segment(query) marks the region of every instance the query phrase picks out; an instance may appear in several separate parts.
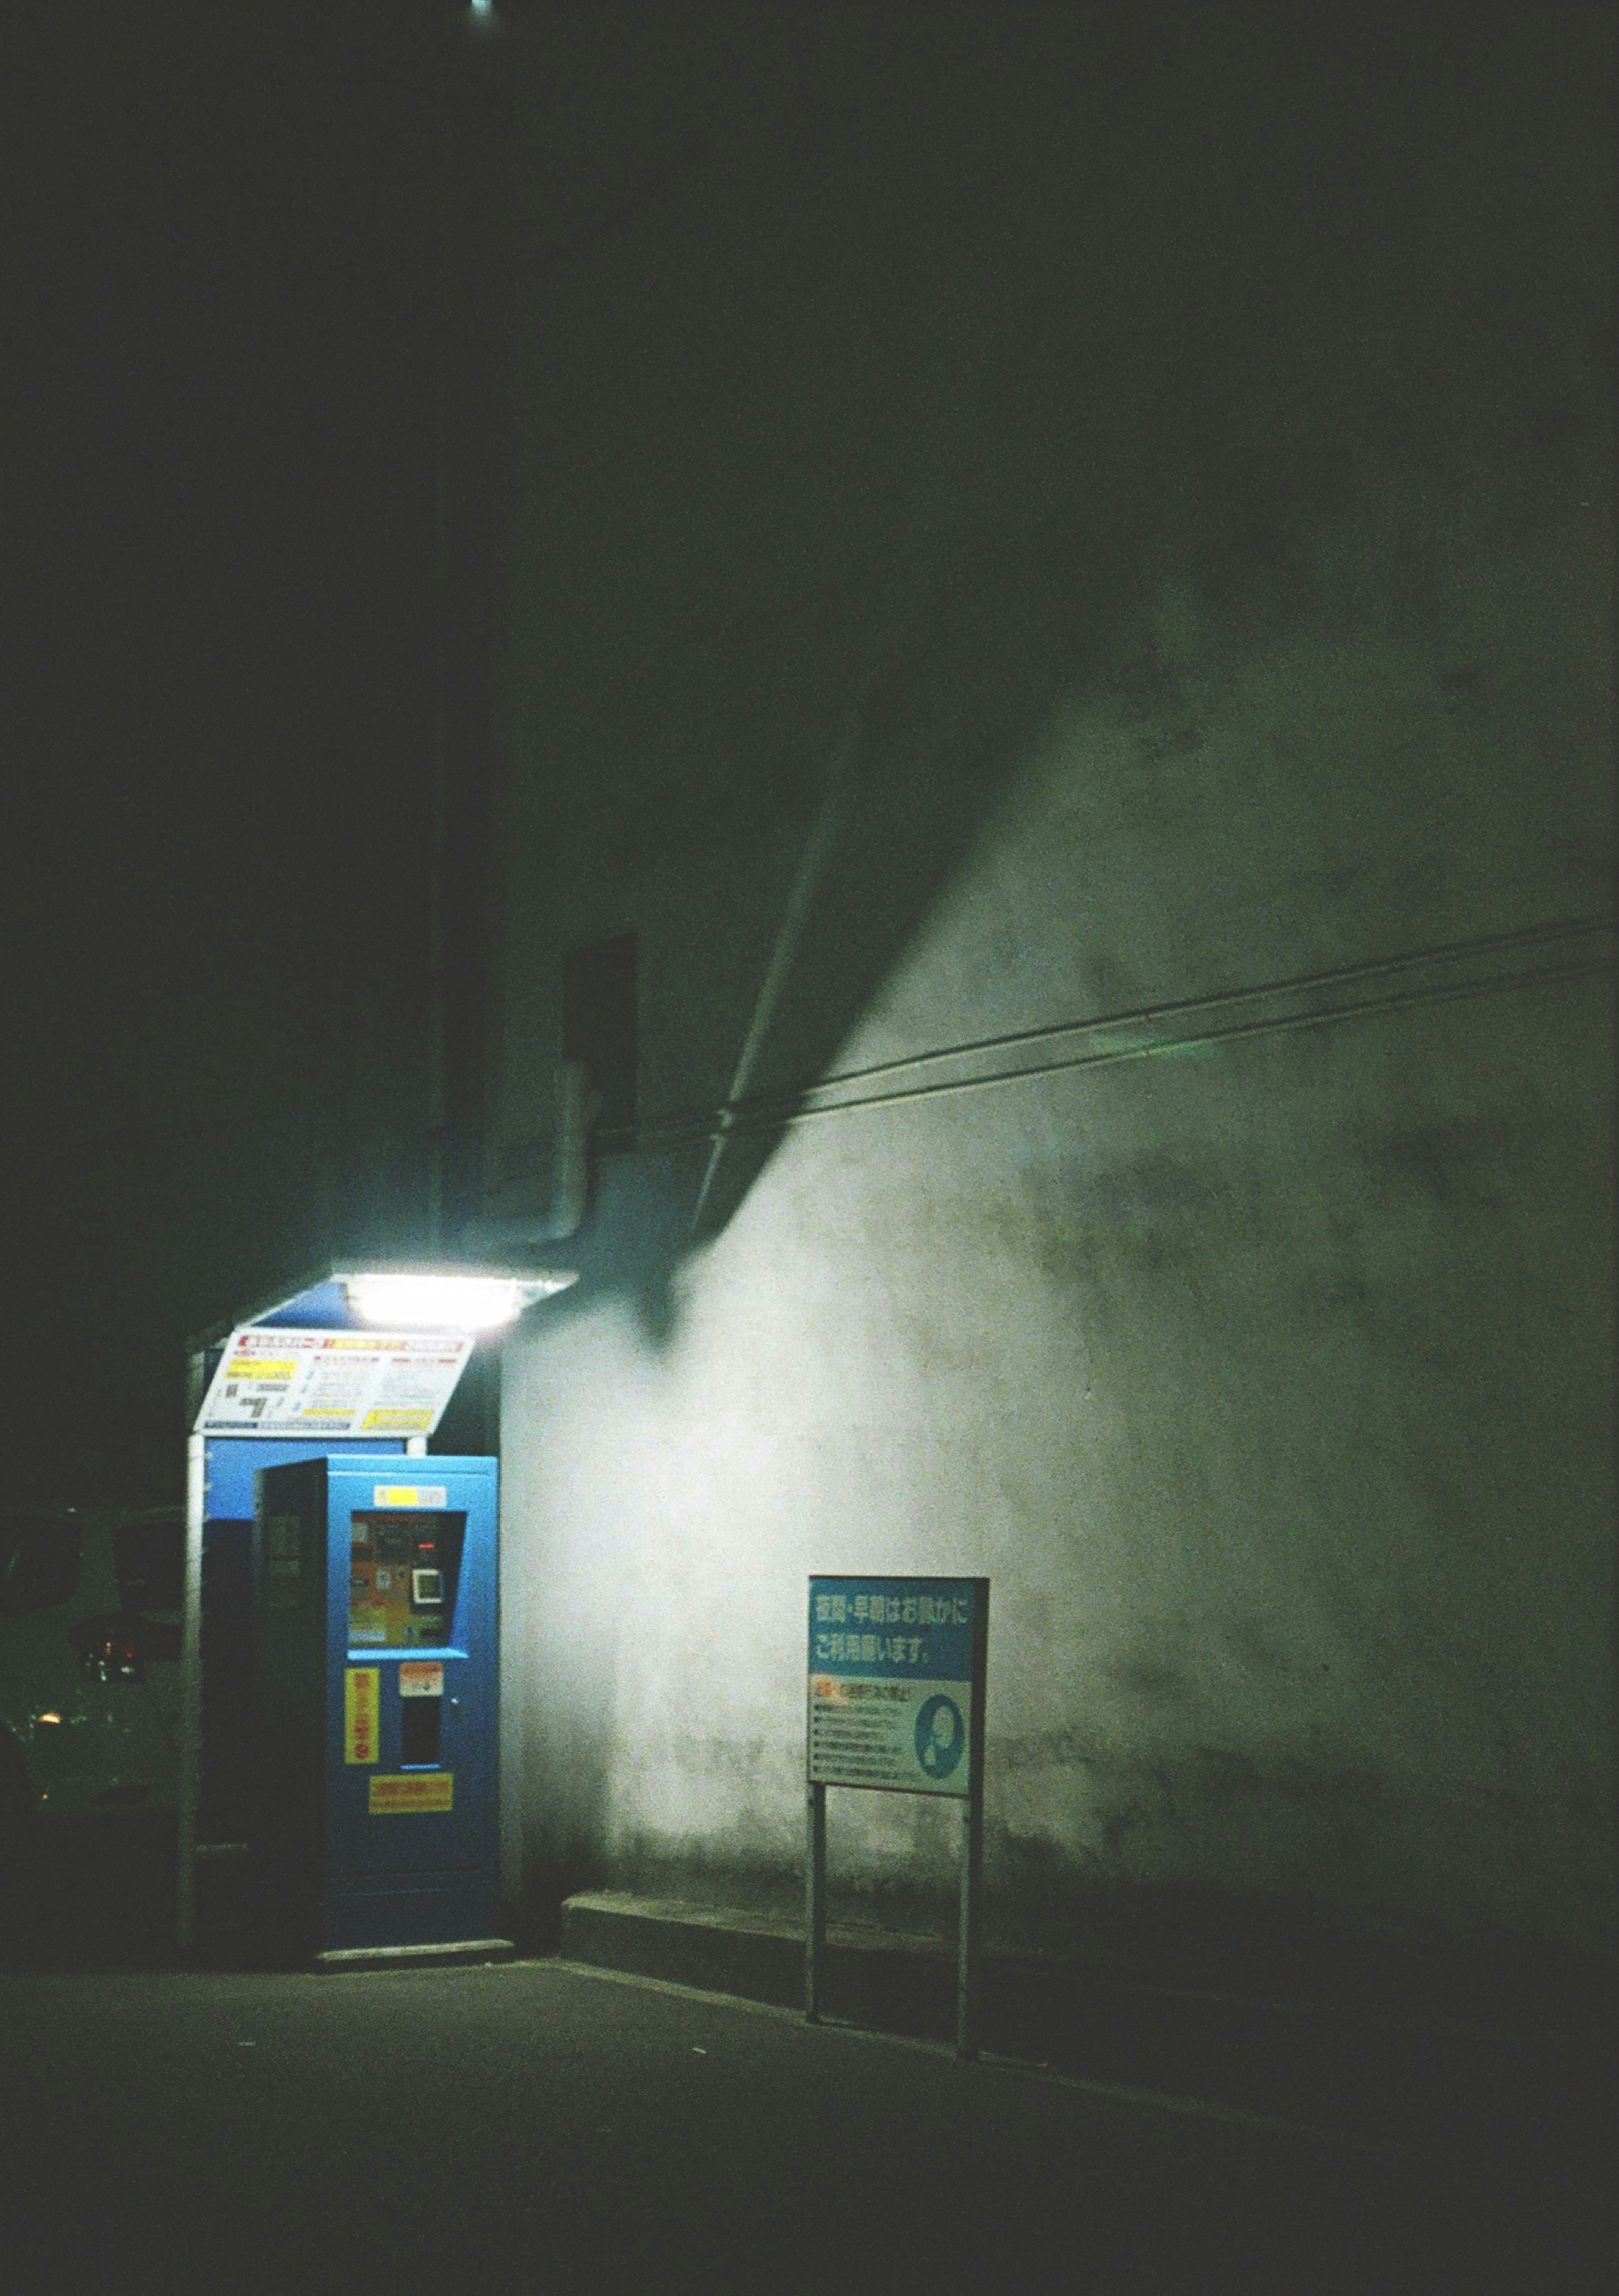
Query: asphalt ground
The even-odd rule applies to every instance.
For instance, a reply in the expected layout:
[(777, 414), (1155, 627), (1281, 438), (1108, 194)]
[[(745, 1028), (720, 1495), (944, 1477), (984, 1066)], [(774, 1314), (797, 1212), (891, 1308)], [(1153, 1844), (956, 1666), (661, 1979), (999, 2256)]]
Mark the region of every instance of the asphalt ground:
[(792, 2013), (549, 1961), (349, 1975), (128, 1970), (13, 1970), (0, 1978), (0, 2282), (11, 2296), (216, 2288), (231, 2292), (606, 2291), (989, 2291), (1535, 2292), (1607, 2288), (1612, 2227), (1590, 2196), (1551, 2186), (1516, 2192), (1405, 2155), (1235, 2116), (1105, 2095), (1011, 2064), (961, 2064), (938, 2046), (803, 2022)]
[(29, 1888), (0, 1901), (0, 2296), (141, 2296), (209, 2286), (235, 2296), (496, 2292), (1410, 2292), (1549, 2296), (1619, 2285), (1619, 2233), (1585, 2153), (1567, 2171), (1504, 2176), (1466, 2153), (1362, 2123), (1355, 2133), (1089, 2082), (1023, 2062), (957, 2063), (945, 2046), (834, 2023), (811, 2030), (792, 2011), (548, 1958), (495, 1967), (335, 1975), (174, 1965), (171, 1833), (131, 1813), (120, 1824), (63, 1828), (48, 1838)]

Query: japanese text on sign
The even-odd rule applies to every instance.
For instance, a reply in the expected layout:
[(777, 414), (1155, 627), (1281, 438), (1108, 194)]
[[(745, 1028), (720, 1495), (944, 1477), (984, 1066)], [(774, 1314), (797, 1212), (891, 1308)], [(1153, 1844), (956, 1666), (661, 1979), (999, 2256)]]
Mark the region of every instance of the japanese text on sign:
[(808, 1760), (810, 1781), (966, 1798), (972, 1790), (973, 1710), (982, 1693), (975, 1666), (979, 1582), (969, 1580), (865, 1580), (815, 1578), (810, 1582)]

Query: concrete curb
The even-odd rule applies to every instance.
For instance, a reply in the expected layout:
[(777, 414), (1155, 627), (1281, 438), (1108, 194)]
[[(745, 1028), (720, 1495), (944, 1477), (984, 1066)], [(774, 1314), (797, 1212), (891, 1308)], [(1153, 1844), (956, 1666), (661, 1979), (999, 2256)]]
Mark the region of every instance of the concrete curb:
[(310, 1965), (319, 1972), (336, 1974), (442, 1965), (461, 1966), (497, 1964), (517, 1957), (514, 1942), (500, 1937), (453, 1942), (329, 1950), (316, 1953)]
[[(1491, 2171), (1601, 2190), (1612, 2156), (1615, 2117), (1611, 2062), (1602, 2028), (1503, 2024), (1385, 2013), (1358, 2006), (1180, 1988), (1127, 1980), (1055, 1955), (990, 1950), (983, 1966), (982, 2039), (987, 2051), (1080, 2079), (1189, 2098), (1368, 2140), (1470, 2160)], [(782, 1917), (602, 1890), (565, 1901), (558, 1951), (570, 1961), (795, 2010), (803, 2000), (803, 1931)], [(943, 2042), (954, 2029), (954, 1950), (942, 1939), (834, 1923), (829, 1931), (825, 1995), (829, 2015), (878, 2030)]]

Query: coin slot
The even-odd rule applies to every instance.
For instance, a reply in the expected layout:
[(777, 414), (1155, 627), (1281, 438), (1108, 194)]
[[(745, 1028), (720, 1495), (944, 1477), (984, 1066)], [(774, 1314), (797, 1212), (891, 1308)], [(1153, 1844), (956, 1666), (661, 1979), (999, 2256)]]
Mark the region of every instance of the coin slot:
[(413, 1697), (400, 1701), (400, 1767), (426, 1767), (438, 1766), (441, 1757), (441, 1722), (443, 1701), (441, 1697)]

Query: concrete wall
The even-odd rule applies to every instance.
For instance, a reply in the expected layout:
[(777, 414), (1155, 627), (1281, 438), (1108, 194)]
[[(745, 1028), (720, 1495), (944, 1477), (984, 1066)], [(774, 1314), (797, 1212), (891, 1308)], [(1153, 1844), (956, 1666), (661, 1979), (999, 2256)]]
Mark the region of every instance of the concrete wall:
[[(508, 1347), (505, 1376), (508, 1880), (525, 1888), (671, 1882), (720, 1898), (789, 1884), (801, 1848), (803, 1578), (811, 1570), (990, 1574), (989, 1882), (1004, 1927), (1059, 1929), (1100, 1895), (1182, 1890), (1600, 1951), (1614, 1915), (1614, 1606), (1611, 1424), (1609, 626), (1605, 29), (1580, 11), (1391, 20), (697, 9), (542, 15), (519, 168), (534, 254), (517, 309), (521, 430), (491, 1208), (542, 1189), (556, 1071), (560, 949), (632, 925), (643, 951), (640, 1129), (603, 1147), (574, 1290), (536, 1313)], [(948, 1814), (909, 1800), (842, 1796), (832, 1821), (836, 1872), (874, 1891), (947, 1874)], [(752, 1117), (710, 1144), (727, 1099)]]

